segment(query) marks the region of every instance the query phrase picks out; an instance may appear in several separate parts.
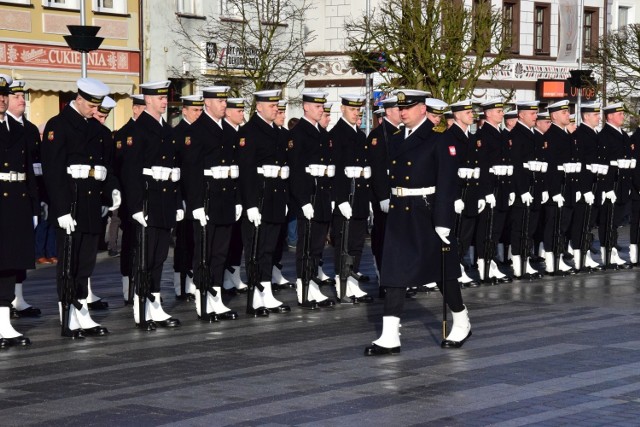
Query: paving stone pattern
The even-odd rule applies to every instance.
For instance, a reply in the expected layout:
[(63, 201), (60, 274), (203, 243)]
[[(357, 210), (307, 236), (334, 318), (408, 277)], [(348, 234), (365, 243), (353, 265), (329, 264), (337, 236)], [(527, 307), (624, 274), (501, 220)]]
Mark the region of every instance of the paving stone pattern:
[[(117, 259), (100, 256), (92, 282), (95, 292), (111, 303), (109, 311), (93, 312), (93, 317), (111, 330), (110, 336), (76, 342), (60, 337), (54, 281), (55, 267), (47, 266), (30, 273), (24, 290), (28, 301), (44, 310), (42, 318), (14, 320), (14, 326), (33, 340), (31, 348), (0, 351), (0, 425), (85, 426), (255, 426), (437, 426), (640, 426), (640, 323), (638, 282), (640, 269), (482, 287), (462, 291), (472, 321), (473, 337), (459, 350), (440, 350), (442, 303), (438, 293), (422, 293), (407, 303), (402, 325), (402, 354), (393, 357), (365, 358), (362, 351), (381, 331), (382, 299), (370, 305), (344, 306), (310, 312), (297, 309), (294, 290), (281, 291), (276, 297), (292, 306), (292, 313), (256, 319), (244, 315), (245, 296), (231, 298), (228, 305), (240, 313), (240, 320), (210, 324), (197, 322), (194, 303), (178, 302), (173, 296), (171, 260), (165, 266), (163, 293), (165, 310), (183, 322), (181, 329), (144, 332), (135, 329), (130, 308), (123, 306)], [(285, 276), (294, 279), (293, 253), (284, 254)], [(375, 278), (370, 253), (367, 248), (363, 272)], [(377, 297), (377, 282), (364, 283), (363, 288)], [(325, 269), (332, 272), (331, 257), (327, 250)]]

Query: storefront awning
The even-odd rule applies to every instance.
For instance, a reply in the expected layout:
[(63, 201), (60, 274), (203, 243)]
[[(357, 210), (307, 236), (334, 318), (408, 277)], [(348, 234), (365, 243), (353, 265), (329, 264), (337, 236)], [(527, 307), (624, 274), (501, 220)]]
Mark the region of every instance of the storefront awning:
[[(40, 77), (34, 78), (30, 78), (26, 75), (24, 75), (19, 78), (26, 80), (26, 88), (33, 91), (54, 92), (77, 92), (76, 80), (56, 76), (51, 78), (44, 78)], [(133, 82), (128, 82), (122, 80), (106, 79), (99, 79), (102, 81), (111, 89), (111, 94), (126, 95), (133, 93)]]

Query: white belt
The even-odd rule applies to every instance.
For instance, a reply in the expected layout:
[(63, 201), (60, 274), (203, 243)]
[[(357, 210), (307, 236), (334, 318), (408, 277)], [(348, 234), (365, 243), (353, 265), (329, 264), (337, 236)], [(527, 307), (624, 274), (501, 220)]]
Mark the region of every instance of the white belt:
[(391, 188), (391, 194), (395, 196), (401, 197), (412, 196), (425, 196), (434, 194), (436, 190), (435, 186), (430, 187), (422, 188), (411, 188), (395, 187)]
[(14, 182), (21, 181), (25, 181), (26, 179), (26, 174), (24, 173), (20, 173), (12, 171), (11, 171), (7, 173), (0, 173), (0, 181)]
[(636, 165), (636, 159), (620, 159), (616, 160), (610, 161), (610, 165), (612, 166), (616, 166), (622, 169), (634, 169)]
[(257, 168), (257, 173), (264, 176), (266, 178), (276, 178), (280, 177), (282, 179), (288, 179), (289, 175), (289, 166), (282, 166), (282, 167), (275, 165), (264, 165)]
[(358, 178), (362, 177), (368, 180), (371, 176), (371, 167), (369, 166), (364, 167), (356, 166), (348, 166), (344, 168), (347, 178)]
[(143, 175), (149, 176), (158, 181), (170, 181), (176, 182), (180, 180), (180, 168), (172, 168), (157, 166), (153, 166), (150, 168), (143, 168)]
[(230, 178), (234, 179), (239, 177), (239, 168), (236, 164), (231, 166), (215, 166), (208, 169), (203, 169), (204, 176), (214, 177), (212, 179), (225, 179)]
[(547, 162), (535, 161), (531, 161), (523, 163), (523, 168), (528, 169), (532, 172), (540, 172), (544, 173), (546, 172), (548, 167), (548, 163)]
[(513, 166), (511, 165), (493, 165), (495, 166), (489, 168), (489, 173), (498, 176), (511, 176), (513, 173)]
[(330, 177), (335, 177), (335, 165), (310, 164), (309, 166), (305, 167), (305, 172), (309, 174), (314, 177), (321, 177), (325, 176)]
[(462, 179), (479, 179), (481, 171), (480, 168), (459, 168), (458, 171), (458, 176)]
[(72, 178), (77, 179), (86, 179), (90, 177), (94, 178), (98, 181), (105, 181), (107, 174), (107, 170), (104, 166), (96, 165), (92, 168), (91, 165), (74, 164), (67, 167), (67, 172)]

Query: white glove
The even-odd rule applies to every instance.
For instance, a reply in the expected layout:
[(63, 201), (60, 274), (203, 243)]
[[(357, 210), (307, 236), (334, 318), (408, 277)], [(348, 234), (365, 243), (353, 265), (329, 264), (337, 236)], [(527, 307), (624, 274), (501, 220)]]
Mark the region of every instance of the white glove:
[(106, 206), (101, 206), (101, 216), (102, 218), (106, 217), (109, 211), (109, 208)]
[(335, 201), (331, 201), (331, 211), (333, 212), (335, 209)]
[(450, 233), (450, 229), (449, 228), (436, 226), (435, 229), (436, 232), (442, 241), (446, 244), (450, 244), (450, 241), (446, 238), (448, 237)]
[(112, 192), (112, 205), (109, 209), (109, 211), (114, 211), (118, 209), (121, 205), (121, 193), (119, 190), (115, 189)]
[(602, 196), (603, 203), (604, 205), (605, 199), (610, 199), (611, 201), (611, 203), (615, 203), (617, 199), (617, 198), (614, 191), (610, 190), (612, 191), (605, 192), (607, 193), (603, 192), (603, 198)]
[(588, 192), (584, 194), (584, 198), (585, 202), (589, 205), (593, 205), (595, 198), (594, 194), (592, 192)]
[(33, 168), (35, 177), (36, 176), (41, 176), (42, 174), (42, 167), (41, 163), (33, 163)]
[(548, 191), (543, 191), (541, 195), (541, 204), (543, 204), (547, 203), (549, 199), (549, 195)]
[(34, 229), (37, 227), (38, 223), (38, 216), (34, 216), (32, 217), (33, 219), (33, 225)]
[(348, 220), (351, 218), (352, 214), (352, 209), (348, 202), (342, 202), (338, 207), (342, 215)]
[(380, 208), (382, 212), (387, 213), (388, 213), (389, 209), (390, 201), (389, 199), (385, 199), (385, 200), (380, 201)]
[(485, 200), (488, 205), (490, 206), (490, 209), (494, 209), (496, 205), (496, 199), (494, 195), (493, 194), (489, 194), (485, 196)]
[(563, 205), (565, 200), (561, 194), (557, 194), (552, 197), (552, 200), (557, 203), (557, 204), (560, 209)]
[(141, 211), (132, 215), (132, 218), (144, 227), (147, 227), (147, 223), (146, 220), (148, 217), (144, 217), (143, 212)]
[(460, 199), (454, 201), (454, 210), (456, 214), (461, 214), (464, 209), (464, 202)]
[(241, 204), (237, 204), (235, 207), (235, 221), (237, 221), (240, 219), (243, 209)]
[(48, 218), (48, 207), (47, 203), (43, 202), (40, 203), (42, 209), (43, 215), (43, 220), (47, 220)]
[(576, 191), (576, 197), (575, 201), (578, 202), (581, 198), (581, 193), (578, 191)]
[(257, 207), (252, 207), (247, 210), (247, 217), (249, 221), (253, 223), (255, 227), (259, 226), (261, 222), (261, 215)]
[(201, 226), (204, 227), (207, 223), (208, 218), (205, 213), (204, 208), (198, 208), (194, 210), (193, 210), (192, 214), (194, 219), (199, 221)]
[(533, 202), (533, 196), (528, 192), (527, 192), (521, 195), (522, 204), (523, 203), (528, 206)]
[(303, 214), (304, 216), (307, 220), (311, 220), (312, 219), (314, 215), (314, 211), (313, 206), (309, 203), (308, 203), (303, 206), (302, 207)]
[(62, 216), (57, 219), (60, 228), (65, 229), (67, 234), (71, 234), (75, 229), (75, 225), (77, 225), (76, 221), (72, 218), (71, 214), (67, 214)]
[(184, 218), (184, 210), (182, 209), (177, 209), (176, 212), (176, 221), (179, 222), (183, 220)]
[(509, 195), (508, 206), (512, 206), (514, 204), (515, 200), (515, 194), (514, 192), (510, 192)]
[(481, 213), (484, 209), (486, 205), (486, 201), (483, 199), (479, 199), (478, 202), (478, 213)]

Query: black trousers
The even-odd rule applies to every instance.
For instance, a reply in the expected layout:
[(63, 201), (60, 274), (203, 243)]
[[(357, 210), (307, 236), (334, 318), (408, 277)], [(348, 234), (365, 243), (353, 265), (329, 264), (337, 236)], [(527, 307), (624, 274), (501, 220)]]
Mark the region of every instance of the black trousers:
[(272, 265), (276, 265), (280, 266), (284, 250), (287, 233), (287, 222), (285, 221), (281, 226), (279, 235), (277, 237), (276, 245), (274, 249)]
[(598, 233), (601, 247), (617, 247), (618, 229), (622, 224), (626, 212), (626, 204), (614, 203), (613, 225), (611, 237), (612, 239), (609, 245), (606, 237), (607, 231), (610, 227), (610, 213), (611, 203), (607, 200), (604, 205), (601, 205), (599, 211), (599, 224)]
[(575, 205), (570, 230), (570, 238), (573, 249), (580, 249), (583, 240), (584, 230), (584, 222), (587, 214), (587, 210), (590, 209), (590, 215), (588, 227), (589, 232), (591, 235), (591, 231), (595, 225), (598, 214), (598, 206), (595, 204), (589, 207), (586, 203), (580, 203), (580, 202)]
[[(317, 267), (322, 257), (326, 239), (327, 232), (329, 228), (329, 222), (318, 222), (311, 220), (311, 229), (309, 245), (311, 258), (313, 261), (313, 274), (311, 277), (317, 277)], [(297, 218), (298, 240), (296, 247), (296, 270), (297, 278), (302, 278), (303, 270), (304, 243), (307, 237), (308, 220), (303, 217)]]
[[(383, 316), (390, 316), (401, 317), (403, 312), (404, 302), (406, 298), (406, 290), (403, 288), (396, 288), (386, 287)], [(445, 291), (444, 295), (446, 303), (453, 312), (459, 312), (465, 309), (464, 308), (460, 286), (458, 282), (449, 280), (445, 282)], [(443, 292), (442, 282), (437, 282), (437, 286), (441, 293)]]
[(507, 215), (507, 211), (501, 211), (497, 209), (493, 209), (493, 219), (490, 239), (488, 236), (488, 228), (489, 218), (491, 210), (487, 207), (479, 216), (477, 224), (475, 237), (476, 245), (476, 253), (478, 258), (486, 259), (486, 242), (493, 242), (492, 253), (494, 257), (497, 253), (496, 247), (502, 235)]
[[(557, 204), (553, 202), (549, 202), (544, 206), (545, 214), (544, 234), (543, 239), (546, 253), (554, 250), (554, 238), (556, 233), (558, 209), (557, 208)], [(561, 222), (559, 225), (561, 235), (566, 236), (569, 231), (573, 214), (573, 207), (562, 206), (562, 214)], [(567, 247), (565, 239), (561, 252), (564, 253)]]
[[(151, 292), (156, 293), (160, 292), (160, 288), (163, 265), (168, 255), (170, 236), (170, 230), (168, 229), (152, 227), (146, 227), (147, 243), (147, 269), (150, 273), (151, 277)], [(141, 227), (139, 224), (135, 227)]]
[(379, 273), (381, 272), (382, 264), (382, 258), (384, 243), (384, 239), (386, 226), (386, 222), (388, 214), (378, 210), (373, 210), (373, 223), (371, 231), (371, 248)]
[(194, 225), (195, 221), (185, 219), (176, 223), (176, 244), (174, 250), (174, 272), (186, 273), (192, 268), (194, 260)]
[[(510, 241), (513, 255), (522, 255), (527, 256), (529, 252), (531, 241), (536, 230), (538, 222), (539, 210), (530, 209), (527, 238), (527, 242), (523, 242), (522, 243), (523, 224), (525, 213), (525, 208), (521, 206), (513, 206), (511, 213), (511, 237)], [(526, 248), (524, 254), (521, 253), (521, 245), (524, 243)]]
[[(262, 282), (271, 281), (274, 251), (276, 247), (278, 237), (281, 232), (282, 223), (272, 223), (263, 221), (259, 228), (259, 233), (258, 244), (256, 250), (256, 257), (258, 265), (260, 281)], [(245, 250), (245, 266), (250, 262), (253, 243), (253, 237), (257, 227), (245, 217), (242, 220), (242, 237)]]
[[(75, 283), (76, 300), (86, 299), (88, 295), (88, 279), (91, 275), (95, 267), (99, 236), (101, 235), (95, 234), (84, 233), (76, 231), (72, 233), (71, 270), (71, 276)], [(62, 288), (64, 284), (61, 279), (64, 271), (66, 254), (65, 249), (65, 241), (66, 231), (60, 228), (56, 228), (57, 252), (59, 256), (59, 261), (56, 267), (57, 273), (57, 287), (58, 297), (62, 298)]]
[(640, 200), (632, 200), (631, 206), (630, 225), (630, 244), (638, 244), (639, 242), (638, 240), (640, 236), (639, 227), (640, 229)]
[(133, 247), (135, 243), (135, 225), (130, 221), (122, 217), (120, 226), (122, 230), (120, 265), (120, 269), (121, 275), (130, 277), (132, 275), (133, 257)]
[[(463, 256), (468, 252), (469, 248), (473, 245), (478, 221), (479, 215), (468, 216), (463, 213), (460, 220), (459, 241), (459, 253)], [(462, 263), (462, 259), (459, 261)]]
[[(354, 262), (353, 271), (358, 273), (364, 245), (367, 225), (366, 219), (355, 219), (351, 218), (349, 221), (347, 248), (349, 255), (354, 256)], [(334, 215), (331, 227), (331, 236), (334, 246), (334, 261), (335, 275), (339, 274), (339, 270), (342, 246), (342, 231), (344, 220), (343, 215)]]
[(232, 229), (226, 266), (228, 267), (235, 266), (240, 266), (242, 261), (243, 243), (242, 239), (241, 226), (241, 221), (237, 221), (232, 225)]
[(15, 292), (15, 284), (17, 281), (17, 277), (22, 270), (0, 270), (0, 307), (10, 307), (12, 302), (15, 297), (14, 290)]
[[(232, 225), (218, 225), (208, 222), (206, 226), (207, 236), (206, 248), (207, 252), (207, 257), (206, 262), (209, 267), (210, 280), (213, 286), (217, 287), (221, 287), (223, 283), (224, 272), (232, 230)], [(193, 264), (193, 271), (197, 272), (199, 266), (202, 259), (202, 228), (199, 223), (193, 227), (194, 229), (193, 235), (195, 241)], [(200, 285), (199, 274), (194, 274), (194, 283), (199, 287)]]

